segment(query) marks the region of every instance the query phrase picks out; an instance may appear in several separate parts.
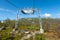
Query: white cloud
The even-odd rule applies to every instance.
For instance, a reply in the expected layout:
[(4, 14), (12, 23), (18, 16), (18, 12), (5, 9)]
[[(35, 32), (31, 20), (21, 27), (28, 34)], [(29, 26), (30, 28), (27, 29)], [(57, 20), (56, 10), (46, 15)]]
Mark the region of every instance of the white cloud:
[(60, 13), (55, 14), (58, 16), (60, 16)]
[(17, 13), (15, 11), (3, 8), (0, 8), (0, 11), (12, 13), (14, 13), (12, 14)]
[(52, 14), (46, 13), (42, 16), (46, 17), (50, 17), (51, 15)]

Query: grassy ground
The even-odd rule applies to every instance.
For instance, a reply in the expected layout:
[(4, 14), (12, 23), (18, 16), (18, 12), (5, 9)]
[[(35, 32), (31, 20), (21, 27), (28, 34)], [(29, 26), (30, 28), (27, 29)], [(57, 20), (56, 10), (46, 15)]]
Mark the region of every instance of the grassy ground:
[[(20, 40), (25, 34), (26, 33), (22, 33), (19, 31), (24, 28), (25, 29), (30, 31), (38, 29), (39, 31), (39, 28), (35, 28), (35, 29), (32, 27), (33, 28), (29, 27), (24, 27), (26, 28), (22, 27), (21, 28), (21, 29), (19, 27), (18, 30), (19, 32), (15, 34), (9, 33), (12, 32), (13, 29), (12, 28), (8, 28), (5, 30), (0, 30), (0, 40)], [(55, 37), (53, 32), (46, 32), (43, 34), (36, 34), (35, 36), (35, 40), (58, 40), (56, 35)], [(33, 40), (33, 37), (30, 38), (26, 40)]]
[[(26, 33), (21, 33), (19, 32), (15, 34), (9, 33), (12, 32), (12, 28), (9, 28), (5, 30), (0, 30), (0, 40), (20, 40), (25, 34)], [(36, 35), (35, 36), (35, 40), (40, 40), (40, 39), (42, 36), (42, 40), (45, 40), (43, 36), (43, 35), (38, 34)], [(31, 39), (27, 39), (29, 40), (33, 40), (33, 37), (29, 38)]]

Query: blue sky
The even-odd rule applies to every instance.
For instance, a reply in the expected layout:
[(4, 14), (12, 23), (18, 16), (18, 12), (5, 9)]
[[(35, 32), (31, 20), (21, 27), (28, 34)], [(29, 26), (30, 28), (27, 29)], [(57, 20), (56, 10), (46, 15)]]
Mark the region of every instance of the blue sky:
[[(31, 8), (31, 7), (35, 8), (39, 8), (40, 10), (41, 16), (44, 17), (49, 17), (47, 16), (54, 18), (60, 18), (60, 0), (9, 0), (9, 1), (17, 6), (18, 7), (16, 8), (5, 0), (0, 0), (0, 20), (3, 20), (8, 18), (12, 19), (16, 19), (16, 14), (18, 10), (18, 9), (17, 8), (22, 8), (28, 8), (26, 7)], [(32, 16), (36, 17), (36, 14), (32, 15), (27, 15), (21, 14), (20, 17), (23, 17)]]

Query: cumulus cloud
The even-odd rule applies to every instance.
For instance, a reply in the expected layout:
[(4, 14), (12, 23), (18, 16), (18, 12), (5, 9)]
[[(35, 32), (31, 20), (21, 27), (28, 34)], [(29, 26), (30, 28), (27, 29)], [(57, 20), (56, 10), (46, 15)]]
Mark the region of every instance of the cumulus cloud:
[(46, 13), (42, 16), (46, 17), (50, 17), (51, 15), (52, 14)]

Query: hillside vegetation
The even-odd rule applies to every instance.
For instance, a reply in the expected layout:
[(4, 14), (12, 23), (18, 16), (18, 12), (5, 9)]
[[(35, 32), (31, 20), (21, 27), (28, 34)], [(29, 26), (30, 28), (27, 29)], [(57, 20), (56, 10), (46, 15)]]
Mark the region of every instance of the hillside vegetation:
[[(18, 30), (18, 33), (13, 32), (12, 34), (12, 30), (15, 28), (16, 22), (16, 20), (12, 20), (8, 19), (4, 20), (2, 24), (0, 20), (0, 40), (20, 40), (25, 34), (26, 33), (20, 31), (39, 31), (40, 26), (39, 25), (39, 19), (37, 18), (29, 18), (31, 19), (27, 18), (21, 18), (23, 19), (19, 19), (17, 22), (19, 23), (17, 25), (19, 26), (15, 29)], [(56, 40), (60, 40), (60, 19), (58, 18), (55, 19), (51, 18), (42, 18), (42, 25), (44, 30), (44, 34), (42, 35), (44, 35), (42, 40)], [(40, 34), (37, 34), (35, 40), (41, 40), (39, 38), (41, 37)], [(32, 40), (32, 37), (29, 39)], [(46, 39), (44, 39), (44, 38), (45, 38)]]

